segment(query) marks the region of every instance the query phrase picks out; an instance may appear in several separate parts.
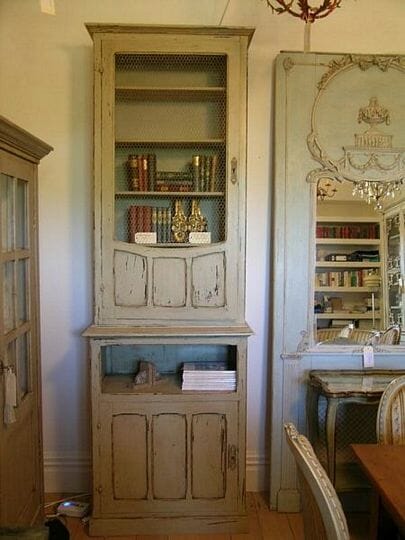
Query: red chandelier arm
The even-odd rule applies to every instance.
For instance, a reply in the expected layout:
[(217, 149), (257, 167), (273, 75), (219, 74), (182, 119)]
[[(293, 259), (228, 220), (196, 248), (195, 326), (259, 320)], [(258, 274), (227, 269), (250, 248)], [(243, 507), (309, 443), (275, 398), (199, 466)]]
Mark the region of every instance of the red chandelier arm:
[[(293, 8), (294, 0), (289, 1), (283, 0), (266, 0), (267, 4), (272, 10), (274, 12), (278, 14), (288, 13), (307, 22), (313, 22), (317, 19), (324, 18), (341, 5), (342, 0), (324, 0), (321, 5), (315, 8), (310, 6), (307, 0), (297, 0), (299, 11)], [(275, 1), (279, 5), (273, 5)]]

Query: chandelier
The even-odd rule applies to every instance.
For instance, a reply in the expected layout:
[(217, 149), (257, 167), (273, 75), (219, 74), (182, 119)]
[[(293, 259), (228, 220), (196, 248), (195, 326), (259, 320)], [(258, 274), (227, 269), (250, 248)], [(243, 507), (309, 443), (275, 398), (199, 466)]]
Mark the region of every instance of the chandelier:
[(310, 6), (308, 0), (296, 0), (297, 7), (295, 7), (294, 0), (289, 1), (279, 0), (266, 0), (267, 5), (271, 8), (272, 12), (278, 14), (288, 13), (295, 17), (297, 17), (308, 23), (312, 23), (319, 19), (324, 18), (334, 11), (335, 9), (340, 7), (342, 0), (323, 0), (319, 6)]
[(279, 15), (287, 13), (295, 17), (299, 18), (305, 22), (304, 35), (304, 52), (309, 52), (310, 48), (310, 31), (312, 24), (316, 20), (324, 18), (331, 14), (336, 8), (339, 8), (343, 0), (318, 0), (318, 6), (310, 5), (308, 0), (266, 0), (267, 6), (273, 11), (271, 12)]

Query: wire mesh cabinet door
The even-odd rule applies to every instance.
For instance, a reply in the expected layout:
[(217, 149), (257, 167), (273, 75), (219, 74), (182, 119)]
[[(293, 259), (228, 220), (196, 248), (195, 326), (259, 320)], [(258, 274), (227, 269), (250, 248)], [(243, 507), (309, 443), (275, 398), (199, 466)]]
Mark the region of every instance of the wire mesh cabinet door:
[(95, 191), (96, 271), (95, 291), (97, 324), (123, 323), (190, 320), (215, 322), (221, 320), (242, 321), (244, 305), (246, 61), (250, 30), (221, 33), (220, 28), (194, 35), (189, 31), (179, 29), (164, 33), (152, 28), (140, 31), (138, 27), (118, 29), (87, 25), (94, 41), (95, 61)]

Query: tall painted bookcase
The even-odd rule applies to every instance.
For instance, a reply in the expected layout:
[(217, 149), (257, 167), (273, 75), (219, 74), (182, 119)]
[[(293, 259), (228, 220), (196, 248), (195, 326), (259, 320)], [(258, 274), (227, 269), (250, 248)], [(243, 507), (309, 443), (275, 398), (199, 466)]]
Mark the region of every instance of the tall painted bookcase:
[[(91, 535), (241, 532), (246, 529), (245, 488), (245, 454), (247, 339), (251, 332), (244, 318), (245, 288), (246, 109), (247, 49), (254, 30), (246, 28), (86, 24), (94, 43), (94, 246), (95, 300), (94, 323), (84, 333), (90, 341), (91, 373), (93, 472), (93, 508), (90, 524)], [(209, 361), (219, 363), (237, 379), (233, 388), (182, 390), (182, 367), (186, 361), (206, 366)], [(134, 378), (146, 366), (146, 382), (135, 385)]]

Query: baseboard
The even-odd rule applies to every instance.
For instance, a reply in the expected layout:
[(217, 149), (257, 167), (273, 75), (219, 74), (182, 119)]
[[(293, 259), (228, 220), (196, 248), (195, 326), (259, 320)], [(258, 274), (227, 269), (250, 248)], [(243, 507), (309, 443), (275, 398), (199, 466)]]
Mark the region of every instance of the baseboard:
[(269, 479), (270, 469), (268, 459), (263, 455), (251, 452), (247, 452), (246, 465), (246, 489), (250, 492), (258, 492), (269, 491)]
[[(49, 453), (44, 454), (44, 476), (45, 492), (50, 493), (74, 493), (88, 491), (90, 487), (90, 457), (86, 455), (80, 455), (72, 453)], [(254, 453), (248, 453), (246, 463), (246, 481), (247, 491), (257, 492), (264, 491), (268, 491), (269, 473), (269, 465), (265, 457)]]
[(89, 491), (90, 485), (90, 458), (87, 454), (81, 455), (74, 453), (49, 453), (44, 453), (44, 487), (46, 493), (77, 493)]

